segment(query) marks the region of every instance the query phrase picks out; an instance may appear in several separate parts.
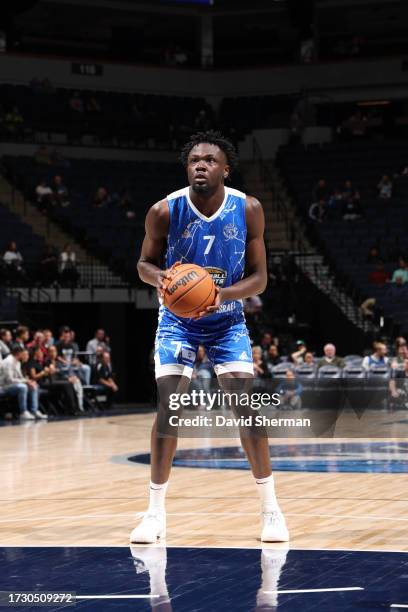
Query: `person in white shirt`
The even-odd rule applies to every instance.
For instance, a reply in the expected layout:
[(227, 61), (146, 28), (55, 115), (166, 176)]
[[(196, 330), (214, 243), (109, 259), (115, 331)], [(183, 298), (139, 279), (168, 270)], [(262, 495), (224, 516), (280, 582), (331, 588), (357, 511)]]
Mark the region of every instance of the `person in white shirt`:
[(47, 419), (47, 415), (43, 414), (39, 409), (39, 394), (37, 382), (28, 379), (22, 374), (21, 364), (27, 362), (29, 357), (28, 351), (20, 346), (17, 345), (12, 347), (11, 354), (0, 362), (0, 394), (4, 396), (12, 396), (17, 397), (20, 413), (20, 419), (25, 420)]
[(107, 337), (104, 329), (97, 329), (94, 338), (89, 341), (86, 346), (86, 352), (96, 354), (98, 348), (104, 351), (110, 351), (109, 341)]
[(17, 270), (22, 270), (23, 258), (21, 254), (17, 249), (16, 242), (12, 241), (9, 244), (3, 256), (3, 260), (5, 264), (9, 266), (13, 266)]
[(61, 281), (64, 283), (74, 284), (78, 281), (79, 275), (77, 268), (76, 254), (71, 244), (66, 244), (63, 250), (60, 255), (60, 264), (59, 268)]
[(37, 186), (35, 190), (37, 202), (41, 210), (44, 211), (50, 208), (50, 206), (54, 204), (54, 196), (53, 192), (51, 188), (43, 178)]

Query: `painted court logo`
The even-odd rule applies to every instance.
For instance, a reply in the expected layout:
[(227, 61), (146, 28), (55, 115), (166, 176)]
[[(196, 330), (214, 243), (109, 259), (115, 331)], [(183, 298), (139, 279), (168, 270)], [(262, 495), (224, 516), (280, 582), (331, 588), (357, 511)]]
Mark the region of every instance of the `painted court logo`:
[(167, 288), (167, 292), (170, 296), (171, 295), (181, 286), (185, 286), (188, 282), (197, 278), (198, 278), (198, 274), (196, 271), (192, 270), (191, 271), (184, 275), (180, 278), (173, 284), (169, 287)]

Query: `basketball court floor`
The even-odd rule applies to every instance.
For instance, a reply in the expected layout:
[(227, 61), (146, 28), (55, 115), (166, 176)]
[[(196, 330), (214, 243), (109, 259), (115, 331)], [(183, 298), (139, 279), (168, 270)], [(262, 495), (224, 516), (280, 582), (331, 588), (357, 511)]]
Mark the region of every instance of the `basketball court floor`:
[[(6, 593), (76, 593), (75, 603), (52, 603), (47, 609), (187, 611), (314, 610), (335, 612), (408, 609), (408, 438), (405, 433), (408, 419), (400, 413), (400, 437), (386, 440), (370, 438), (305, 440), (281, 439), (270, 442), (277, 493), (290, 530), (290, 545), (260, 543), (259, 505), (253, 480), (237, 440), (181, 439), (168, 491), (168, 524), (166, 541), (155, 546), (128, 546), (128, 535), (146, 506), (149, 475), (149, 438), (153, 413), (24, 424), (0, 428), (1, 477), (0, 506), (0, 600), (6, 610)], [(37, 605), (28, 603), (23, 609), (38, 609)]]

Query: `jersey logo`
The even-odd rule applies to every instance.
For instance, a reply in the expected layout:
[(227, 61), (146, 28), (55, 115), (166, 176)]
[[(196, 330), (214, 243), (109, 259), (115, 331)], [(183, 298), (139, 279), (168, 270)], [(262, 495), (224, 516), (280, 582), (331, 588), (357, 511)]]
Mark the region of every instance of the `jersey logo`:
[(246, 352), (244, 350), (239, 357), (240, 360), (247, 360), (248, 358), (248, 356)]
[(223, 229), (223, 234), (226, 240), (230, 240), (236, 238), (238, 235), (238, 229), (236, 225), (232, 223), (225, 225)]
[(195, 220), (191, 222), (190, 222), (185, 229), (182, 234), (182, 237), (185, 238), (192, 238), (193, 236), (191, 232), (192, 226), (200, 223), (200, 220)]
[(213, 280), (215, 285), (218, 287), (223, 287), (225, 283), (227, 276), (227, 271), (217, 267), (211, 267), (205, 266), (205, 268), (211, 276)]

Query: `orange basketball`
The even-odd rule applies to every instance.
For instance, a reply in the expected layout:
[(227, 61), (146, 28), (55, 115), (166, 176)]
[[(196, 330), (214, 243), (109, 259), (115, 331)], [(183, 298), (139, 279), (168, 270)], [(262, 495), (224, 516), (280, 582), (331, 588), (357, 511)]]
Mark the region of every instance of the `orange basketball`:
[(195, 317), (201, 311), (214, 302), (216, 292), (214, 283), (210, 274), (203, 267), (193, 264), (180, 264), (173, 269), (171, 280), (169, 280), (164, 293), (164, 304), (171, 312), (180, 317), (184, 317), (188, 318)]

